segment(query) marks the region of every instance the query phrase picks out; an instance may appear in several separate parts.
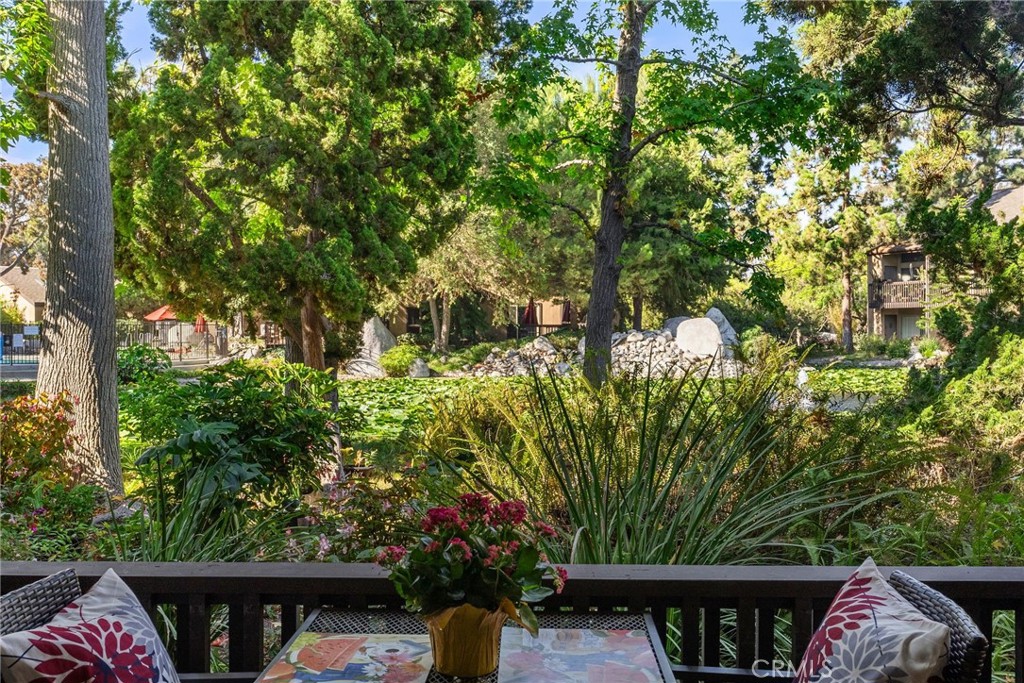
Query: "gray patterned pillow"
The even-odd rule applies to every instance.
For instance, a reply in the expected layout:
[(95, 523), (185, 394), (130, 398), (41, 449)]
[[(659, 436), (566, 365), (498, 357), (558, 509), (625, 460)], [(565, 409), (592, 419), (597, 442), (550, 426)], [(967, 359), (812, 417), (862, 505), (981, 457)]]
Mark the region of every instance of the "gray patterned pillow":
[(863, 681), (910, 683), (925, 683), (941, 681), (949, 650), (949, 629), (946, 625), (930, 620), (893, 589), (880, 573), (870, 557), (846, 582), (834, 599), (819, 628), (813, 636), (800, 664), (794, 683), (813, 683)]

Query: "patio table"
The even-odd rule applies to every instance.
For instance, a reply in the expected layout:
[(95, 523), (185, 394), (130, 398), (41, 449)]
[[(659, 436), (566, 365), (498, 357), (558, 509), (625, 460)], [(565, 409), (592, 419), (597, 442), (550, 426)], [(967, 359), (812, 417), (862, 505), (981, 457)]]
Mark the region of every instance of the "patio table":
[(335, 683), (377, 681), (384, 683), (456, 683), (472, 681), (479, 683), (670, 683), (675, 681), (666, 653), (648, 613), (539, 613), (540, 630), (537, 639), (511, 621), (503, 628), (498, 671), (477, 679), (461, 679), (442, 675), (432, 669), (429, 638), (424, 621), (408, 613), (394, 610), (343, 610), (320, 607), (312, 612), (289, 642), (261, 674), (256, 683)]

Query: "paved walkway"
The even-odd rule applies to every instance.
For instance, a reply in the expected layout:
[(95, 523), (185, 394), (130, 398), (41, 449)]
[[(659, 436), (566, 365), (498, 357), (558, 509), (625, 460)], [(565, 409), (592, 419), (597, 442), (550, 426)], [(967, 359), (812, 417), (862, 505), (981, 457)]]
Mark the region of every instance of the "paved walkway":
[[(0, 381), (36, 381), (38, 370), (38, 364), (29, 364), (25, 363), (9, 364), (0, 362)], [(212, 358), (208, 360), (186, 360), (182, 362), (172, 361), (172, 367), (176, 369), (189, 370), (196, 370), (204, 368), (216, 358)]]
[(35, 381), (38, 370), (38, 364), (12, 364), (0, 363), (0, 380), (7, 381), (15, 381), (20, 380)]

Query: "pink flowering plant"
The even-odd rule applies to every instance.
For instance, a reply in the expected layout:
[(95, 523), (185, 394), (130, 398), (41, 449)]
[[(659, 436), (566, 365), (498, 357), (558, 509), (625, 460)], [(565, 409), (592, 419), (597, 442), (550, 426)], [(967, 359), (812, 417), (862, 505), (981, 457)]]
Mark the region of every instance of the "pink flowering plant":
[[(522, 501), (495, 502), (485, 494), (469, 493), (460, 497), (455, 506), (430, 508), (421, 521), (421, 535), (410, 547), (389, 546), (377, 551), (377, 563), (391, 569), (391, 579), (409, 610), (427, 615), (466, 603), (492, 611), (502, 611), (535, 634), (537, 629), (536, 617), (528, 605), (562, 590), (567, 576), (564, 568), (550, 565), (539, 546), (540, 538), (556, 536), (553, 528), (541, 522), (530, 524), (525, 505)], [(543, 585), (545, 577), (552, 579), (553, 587)]]

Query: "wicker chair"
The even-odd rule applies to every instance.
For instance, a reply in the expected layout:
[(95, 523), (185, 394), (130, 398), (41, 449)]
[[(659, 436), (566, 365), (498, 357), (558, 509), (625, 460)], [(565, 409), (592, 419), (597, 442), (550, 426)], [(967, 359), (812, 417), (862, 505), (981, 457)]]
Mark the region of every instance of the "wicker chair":
[(941, 593), (931, 588), (898, 569), (891, 574), (889, 582), (899, 593), (930, 619), (947, 625), (950, 629), (950, 647), (948, 663), (944, 670), (944, 683), (979, 683), (988, 648), (988, 641), (967, 613), (957, 604)]
[(0, 634), (7, 634), (36, 628), (49, 622), (59, 611), (81, 595), (81, 591), (77, 575), (73, 569), (66, 569), (57, 573), (0, 596)]

